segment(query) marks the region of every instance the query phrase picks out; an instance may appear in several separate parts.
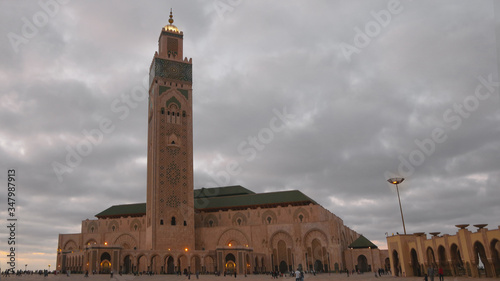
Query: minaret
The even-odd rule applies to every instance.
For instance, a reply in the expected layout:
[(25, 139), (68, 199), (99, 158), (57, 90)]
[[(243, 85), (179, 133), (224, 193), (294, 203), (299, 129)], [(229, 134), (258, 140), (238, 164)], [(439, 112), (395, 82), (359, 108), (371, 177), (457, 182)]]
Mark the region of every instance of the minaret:
[(194, 250), (194, 215), (193, 182), (193, 144), (192, 121), (192, 68), (191, 59), (183, 58), (183, 34), (174, 24), (171, 10), (169, 22), (162, 30), (159, 39), (159, 47), (154, 56), (150, 69), (150, 77), (148, 127), (147, 199), (146, 246), (148, 250), (170, 250), (176, 252)]

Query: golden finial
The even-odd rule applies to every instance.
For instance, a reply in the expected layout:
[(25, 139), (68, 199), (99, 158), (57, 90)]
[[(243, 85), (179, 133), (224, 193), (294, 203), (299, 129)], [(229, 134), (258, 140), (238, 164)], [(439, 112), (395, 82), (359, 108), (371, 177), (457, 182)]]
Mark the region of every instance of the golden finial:
[(173, 24), (174, 20), (173, 21), (172, 7), (171, 9), (169, 19), (170, 20), (168, 20), (170, 24)]

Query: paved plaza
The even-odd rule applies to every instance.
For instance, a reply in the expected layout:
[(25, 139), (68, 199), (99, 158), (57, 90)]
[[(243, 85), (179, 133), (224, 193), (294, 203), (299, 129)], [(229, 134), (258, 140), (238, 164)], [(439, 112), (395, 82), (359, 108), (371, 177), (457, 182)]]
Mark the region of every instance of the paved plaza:
[[(130, 280), (139, 281), (147, 280), (154, 281), (158, 280), (179, 281), (184, 281), (189, 279), (185, 276), (167, 275), (141, 276), (124, 275), (122, 276), (116, 275), (112, 278), (108, 275), (91, 275), (87, 278), (79, 274), (72, 274), (71, 276), (61, 275), (45, 277), (37, 275), (25, 276), (20, 276), (2, 277), (2, 280), (17, 280), (21, 281), (28, 280), (45, 280), (49, 281), (56, 280), (111, 280), (122, 281)], [(371, 274), (368, 273), (351, 275), (348, 278), (346, 274), (333, 274), (318, 274), (314, 276), (311, 274), (305, 274), (305, 281), (328, 281), (332, 280), (339, 281), (373, 281), (377, 280), (381, 281), (386, 280), (417, 281), (423, 281), (423, 277), (395, 277), (388, 275), (376, 278)], [(233, 280), (248, 281), (269, 281), (274, 279), (269, 275), (259, 275), (237, 276), (237, 278), (228, 276), (200, 275), (198, 281), (229, 281)], [(445, 281), (474, 281), (485, 280), (485, 278), (455, 277), (445, 277)], [(282, 281), (295, 281), (295, 277), (281, 277), (273, 280)], [(196, 276), (192, 275), (190, 280), (197, 281)], [(435, 277), (435, 281), (439, 281), (439, 277)], [(495, 278), (491, 280), (497, 280)]]

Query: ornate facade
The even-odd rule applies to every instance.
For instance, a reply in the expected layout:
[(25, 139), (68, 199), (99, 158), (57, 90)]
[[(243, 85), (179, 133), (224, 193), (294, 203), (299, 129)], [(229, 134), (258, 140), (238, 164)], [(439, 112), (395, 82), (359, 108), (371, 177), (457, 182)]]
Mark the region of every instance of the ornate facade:
[(159, 50), (155, 53), (150, 69), (148, 128), (147, 203), (113, 206), (96, 215), (96, 219), (82, 221), (80, 234), (59, 234), (57, 262), (57, 270), (116, 272), (152, 271), (156, 273), (234, 271), (241, 274), (277, 270), (284, 272), (297, 269), (323, 271), (338, 271), (347, 267), (344, 252), (348, 246), (359, 237), (357, 233), (344, 225), (342, 220), (298, 190), (257, 194), (241, 186), (193, 189), (192, 60), (183, 57), (183, 33), (174, 26), (172, 16), (169, 24), (162, 29), (159, 39)]

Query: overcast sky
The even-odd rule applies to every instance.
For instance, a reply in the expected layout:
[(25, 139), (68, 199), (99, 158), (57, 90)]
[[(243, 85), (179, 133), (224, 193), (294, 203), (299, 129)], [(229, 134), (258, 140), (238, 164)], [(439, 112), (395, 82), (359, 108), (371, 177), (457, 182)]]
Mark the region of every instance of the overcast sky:
[[(256, 192), (298, 189), (344, 220), (345, 224), (385, 248), (385, 233), (403, 233), (396, 191), (386, 180), (390, 176), (404, 176), (400, 191), (407, 232), (429, 232), (456, 233), (455, 224), (471, 224), (487, 223), (489, 229), (498, 228), (500, 209), (500, 109), (495, 6), (492, 1), (292, 1), (217, 0), (213, 1), (61, 1), (2, 1), (0, 5), (0, 151), (1, 208), (1, 269), (6, 268), (7, 240), (7, 171), (16, 170), (16, 251), (19, 269), (35, 269), (55, 265), (58, 233), (79, 233), (82, 221), (113, 205), (146, 201), (147, 101), (144, 84), (162, 27), (167, 24), (170, 7), (174, 9), (174, 22), (184, 33), (184, 56), (193, 59), (194, 152), (194, 188), (239, 184)], [(238, 162), (238, 173), (225, 178), (226, 164)]]

